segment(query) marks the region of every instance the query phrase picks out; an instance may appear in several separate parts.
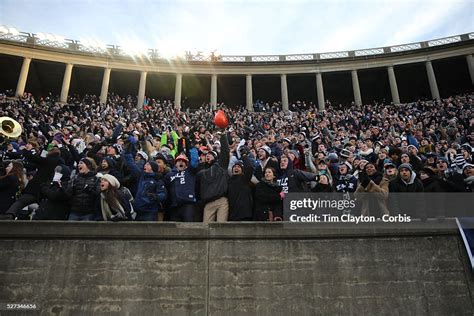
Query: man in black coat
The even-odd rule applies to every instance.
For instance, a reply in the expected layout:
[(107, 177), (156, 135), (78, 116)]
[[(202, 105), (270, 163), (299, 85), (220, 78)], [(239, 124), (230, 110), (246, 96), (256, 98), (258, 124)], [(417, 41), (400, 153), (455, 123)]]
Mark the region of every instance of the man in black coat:
[(439, 176), (440, 184), (443, 192), (464, 192), (465, 190), (463, 178), (462, 174), (458, 173), (451, 168), (449, 168), (448, 159), (444, 157), (440, 157), (438, 160), (437, 165)]
[(201, 201), (204, 205), (203, 222), (208, 223), (213, 221), (222, 222), (226, 222), (228, 218), (229, 207), (227, 198), (228, 182), (229, 175), (227, 170), (229, 162), (229, 147), (227, 134), (223, 133), (220, 138), (221, 146), (220, 158), (216, 151), (211, 151), (206, 154), (206, 168), (198, 172), (197, 177), (197, 181), (199, 188), (200, 197)]
[(399, 172), (397, 177), (389, 183), (389, 202), (391, 214), (404, 214), (419, 218), (426, 218), (425, 214), (423, 197), (418, 195), (411, 196), (403, 193), (415, 193), (424, 192), (423, 183), (417, 178), (412, 166), (409, 164), (401, 164), (398, 169)]
[(251, 162), (247, 156), (248, 152), (245, 148), (242, 152), (242, 161), (236, 162), (232, 168), (232, 175), (229, 180), (228, 183), (229, 221), (251, 221), (253, 217), (253, 203), (251, 183), (251, 179), (253, 174), (253, 170)]

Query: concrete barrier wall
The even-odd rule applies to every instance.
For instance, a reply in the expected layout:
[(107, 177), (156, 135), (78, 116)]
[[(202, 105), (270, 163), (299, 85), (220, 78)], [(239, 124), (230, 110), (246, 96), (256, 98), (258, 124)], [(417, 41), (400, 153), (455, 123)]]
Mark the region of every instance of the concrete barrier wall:
[(161, 314), (186, 315), (304, 315), (327, 314), (376, 315), (422, 315), (473, 314), (473, 300), (470, 294), (474, 286), (461, 240), (451, 220), (424, 229), (414, 226), (400, 225), (374, 229), (349, 228), (341, 224), (328, 224), (292, 229), (283, 224), (261, 223), (219, 224), (129, 223), (60, 223), (0, 222), (0, 303), (35, 303), (39, 308), (29, 314), (73, 314), (82, 315), (103, 313), (141, 315)]

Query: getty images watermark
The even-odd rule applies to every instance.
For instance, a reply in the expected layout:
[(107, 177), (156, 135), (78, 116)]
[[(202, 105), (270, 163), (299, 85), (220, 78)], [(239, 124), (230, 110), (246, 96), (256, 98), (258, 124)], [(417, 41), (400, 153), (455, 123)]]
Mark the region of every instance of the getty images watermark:
[(376, 192), (373, 193), (290, 193), (285, 196), (284, 203), (284, 222), (289, 223), (343, 223), (362, 224), (379, 223), (385, 227), (391, 224), (406, 224), (414, 221), (420, 223), (426, 222), (430, 219), (442, 220), (446, 218), (463, 217), (474, 217), (474, 195), (467, 193), (398, 193)]
[(334, 194), (330, 198), (324, 197), (311, 198), (307, 197), (300, 199), (289, 199), (289, 210), (291, 214), (285, 214), (290, 222), (316, 223), (320, 222), (339, 223), (337, 222), (348, 223), (372, 223), (380, 221), (385, 222), (401, 222), (406, 223), (411, 222), (411, 216), (404, 214), (393, 215), (387, 214), (382, 214), (379, 216), (358, 214), (357, 200), (349, 195), (345, 195)]

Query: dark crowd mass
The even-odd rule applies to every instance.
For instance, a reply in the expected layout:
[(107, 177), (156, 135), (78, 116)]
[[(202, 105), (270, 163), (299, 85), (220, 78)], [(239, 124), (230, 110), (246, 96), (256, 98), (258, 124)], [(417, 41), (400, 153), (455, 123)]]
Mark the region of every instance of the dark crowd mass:
[[(0, 96), (0, 117), (12, 117), (22, 128), (21, 136), (13, 139), (4, 134), (1, 146), (0, 197), (0, 218), (8, 220), (143, 221), (223, 222), (228, 221), (283, 221), (283, 200), (286, 194), (296, 192), (384, 193), (377, 195), (376, 202), (384, 214), (396, 214), (387, 201), (393, 192), (473, 192), (474, 174), (473, 154), (474, 142), (473, 94), (455, 96), (441, 100), (424, 100), (403, 104), (332, 105), (327, 102), (325, 111), (319, 111), (313, 104), (299, 101), (291, 104), (289, 112), (282, 112), (280, 102), (255, 102), (254, 111), (219, 104), (229, 121), (225, 129), (216, 128), (214, 111), (206, 103), (196, 110), (176, 111), (171, 100), (146, 99), (144, 106), (137, 110), (135, 97), (109, 94), (107, 104), (99, 104), (98, 96), (71, 97), (67, 104), (60, 104), (52, 95), (38, 99), (26, 93), (20, 98), (10, 97), (5, 93)], [(371, 203), (363, 203), (360, 214), (371, 215)]]

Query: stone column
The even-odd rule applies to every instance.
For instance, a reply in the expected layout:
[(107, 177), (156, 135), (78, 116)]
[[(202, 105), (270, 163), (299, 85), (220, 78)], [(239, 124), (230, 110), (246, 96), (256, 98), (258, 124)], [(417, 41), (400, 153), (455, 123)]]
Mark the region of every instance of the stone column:
[(139, 110), (143, 110), (144, 100), (145, 96), (146, 84), (147, 72), (145, 71), (141, 71), (140, 76), (139, 89), (138, 94), (137, 107)]
[(353, 70), (351, 71), (352, 79), (352, 83), (354, 96), (354, 100), (356, 105), (362, 105), (362, 102), (360, 88), (359, 83), (357, 70)]
[(468, 66), (470, 76), (471, 80), (471, 82), (474, 86), (474, 60), (473, 55), (467, 55), (466, 58)]
[(28, 75), (30, 63), (31, 63), (31, 58), (25, 57), (23, 61), (23, 62), (17, 86), (15, 95), (18, 97), (22, 96), (25, 90)]
[(180, 110), (181, 108), (181, 102), (182, 84), (182, 74), (176, 74), (176, 78), (175, 95), (175, 108), (176, 110)]
[(318, 103), (318, 107), (319, 111), (321, 111), (325, 110), (325, 101), (323, 84), (322, 75), (321, 73), (316, 73), (316, 81), (317, 91)]
[(253, 100), (252, 81), (252, 75), (248, 74), (246, 77), (246, 109), (250, 111), (253, 111)]
[(109, 86), (111, 70), (110, 68), (106, 68), (104, 69), (102, 85), (101, 89), (100, 102), (101, 104), (105, 104), (107, 101), (108, 90)]
[(65, 73), (64, 74), (62, 87), (60, 97), (60, 102), (63, 103), (67, 103), (67, 99), (69, 91), (70, 84), (72, 72), (73, 64), (70, 64), (70, 63), (66, 65)]
[(284, 112), (288, 112), (289, 110), (288, 91), (287, 87), (287, 83), (286, 74), (282, 74), (281, 77), (281, 91), (282, 105), (282, 109)]
[(396, 79), (393, 66), (389, 66), (387, 69), (388, 73), (390, 86), (392, 98), (392, 102), (395, 104), (400, 104), (400, 100), (398, 90)]
[(213, 74), (211, 78), (211, 87), (210, 102), (211, 108), (214, 110), (216, 110), (217, 106), (217, 75)]
[(435, 74), (432, 66), (431, 61), (426, 61), (425, 64), (427, 72), (431, 94), (433, 99), (440, 99), (440, 97), (438, 87), (436, 80)]

